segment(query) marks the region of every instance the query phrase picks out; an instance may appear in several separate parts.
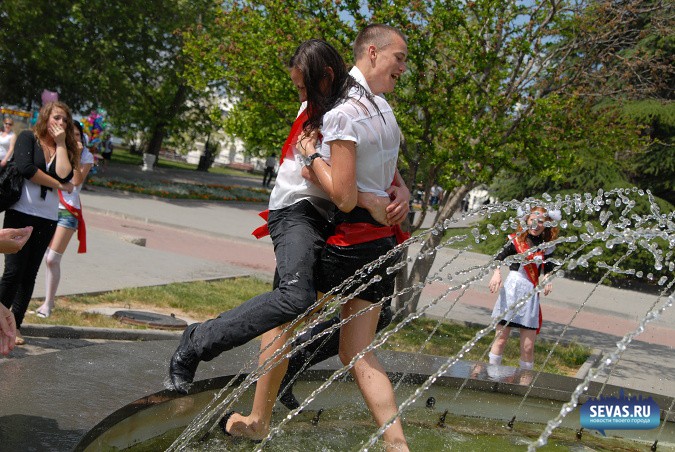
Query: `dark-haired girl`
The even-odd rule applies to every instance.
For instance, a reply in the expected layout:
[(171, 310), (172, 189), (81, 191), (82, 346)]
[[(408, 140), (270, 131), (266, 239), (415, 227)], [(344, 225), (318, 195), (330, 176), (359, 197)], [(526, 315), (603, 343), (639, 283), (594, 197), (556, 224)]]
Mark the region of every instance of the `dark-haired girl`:
[[(298, 47), (290, 65), (290, 74), (302, 100), (307, 102), (307, 118), (297, 147), (305, 158), (306, 166), (313, 174), (309, 178), (318, 181), (332, 202), (336, 230), (323, 249), (315, 277), (320, 296), (345, 280), (362, 267), (390, 251), (397, 244), (395, 228), (380, 223), (365, 209), (357, 207), (359, 192), (372, 194), (388, 200), (387, 191), (395, 177), (400, 139), (400, 132), (391, 108), (382, 97), (375, 96), (348, 74), (343, 61), (335, 49), (324, 41), (310, 40)], [(394, 275), (386, 273), (386, 268), (396, 262), (398, 258), (394, 257), (375, 271), (383, 279), (341, 305), (340, 319), (355, 316), (340, 328), (339, 357), (346, 366), (373, 341), (381, 307), (372, 305), (394, 291)], [(272, 411), (282, 378), (287, 368), (287, 360), (276, 358), (277, 365), (258, 378), (251, 415), (229, 413), (219, 422), (224, 433), (258, 439), (265, 436), (269, 430)], [(374, 353), (370, 351), (356, 361), (350, 370), (376, 423), (379, 427), (397, 415), (397, 408), (392, 385)], [(263, 363), (278, 350), (286, 347), (291, 334), (279, 327), (263, 334), (259, 364)], [(400, 419), (396, 419), (383, 434), (387, 450), (408, 450)], [(399, 37), (394, 43), (407, 52), (405, 41)]]

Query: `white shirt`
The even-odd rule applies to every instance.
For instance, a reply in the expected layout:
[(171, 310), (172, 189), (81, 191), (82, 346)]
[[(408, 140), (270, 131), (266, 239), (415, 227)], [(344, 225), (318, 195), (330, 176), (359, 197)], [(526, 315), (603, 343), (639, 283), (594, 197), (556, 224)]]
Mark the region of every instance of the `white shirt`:
[[(27, 214), (55, 221), (58, 219), (58, 206), (59, 202), (57, 189), (47, 190), (45, 199), (41, 199), (41, 186), (32, 182), (28, 179), (24, 179), (24, 182), (21, 196), (18, 202), (11, 206), (11, 209)], [(46, 169), (49, 170), (54, 160), (46, 164)]]
[(6, 155), (9, 150), (10, 143), (13, 137), (15, 136), (13, 132), (11, 132), (5, 135), (0, 135), (0, 159), (3, 159)]
[[(400, 131), (391, 108), (384, 98), (380, 96), (373, 96), (377, 108), (365, 97), (360, 97), (357, 90), (352, 90), (349, 99), (335, 107), (324, 115), (322, 129), (323, 141), (321, 147), (321, 154), (330, 153), (330, 142), (337, 140), (353, 141), (356, 145), (356, 179), (358, 191), (373, 193), (378, 196), (387, 197), (386, 189), (391, 186), (396, 172), (399, 146), (400, 142)], [(368, 90), (368, 86), (361, 72), (355, 66), (349, 73)]]
[[(73, 191), (69, 194), (68, 192), (64, 191), (62, 193), (64, 201), (68, 204), (78, 209), (81, 208), (79, 193), (81, 192), (82, 184), (79, 185), (74, 187)], [(80, 161), (80, 165), (89, 164), (94, 164), (94, 156), (87, 148), (83, 148)], [(59, 209), (66, 209), (66, 207), (59, 203)]]
[[(316, 198), (323, 200), (330, 200), (327, 194), (320, 188), (302, 177), (301, 172), (303, 164), (303, 156), (295, 145), (293, 148), (293, 157), (286, 156), (279, 168), (274, 187), (270, 196), (269, 207), (270, 210), (276, 210), (284, 208), (294, 204), (304, 199), (312, 201)], [(330, 153), (324, 155), (322, 150), (318, 150), (326, 161), (330, 161)], [(303, 112), (306, 107), (305, 101), (298, 112), (298, 116)]]

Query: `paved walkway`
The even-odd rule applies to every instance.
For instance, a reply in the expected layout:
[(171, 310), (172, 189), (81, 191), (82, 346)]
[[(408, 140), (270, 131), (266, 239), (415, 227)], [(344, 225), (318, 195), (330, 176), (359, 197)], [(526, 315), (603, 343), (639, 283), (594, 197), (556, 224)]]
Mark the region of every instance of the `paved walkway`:
[[(82, 194), (89, 235), (89, 253), (77, 255), (75, 246), (70, 246), (62, 262), (62, 280), (59, 290), (60, 295), (104, 291), (126, 287), (141, 286), (251, 274), (271, 278), (274, 268), (274, 256), (270, 239), (256, 240), (249, 232), (262, 223), (257, 214), (265, 205), (157, 199), (95, 188)], [(616, 342), (625, 334), (634, 329), (657, 297), (651, 295), (561, 279), (555, 281), (553, 293), (544, 299), (545, 336), (556, 338), (564, 332), (564, 340), (574, 340), (608, 352), (614, 350)], [(675, 397), (673, 378), (675, 374), (675, 309), (669, 309), (629, 346), (609, 378), (611, 384)], [(456, 301), (459, 291), (453, 291), (428, 310), (427, 315), (488, 325), (494, 300), (487, 288), (487, 278), (483, 278)], [(216, 180), (225, 184), (239, 183), (260, 184), (260, 180), (248, 178), (233, 179), (226, 176), (163, 169), (155, 173), (142, 172), (140, 168), (112, 164), (106, 174), (117, 177), (190, 181)], [(465, 253), (444, 270), (444, 275), (453, 274), (452, 285), (461, 283), (460, 269), (486, 264), (488, 257), (473, 253)], [(434, 283), (423, 291), (419, 307), (427, 305), (448, 289), (450, 283)], [(444, 249), (439, 252), (432, 272), (453, 258), (458, 252)], [(40, 272), (34, 296), (44, 297), (44, 275)], [(145, 246), (138, 246), (139, 239), (144, 239)]]

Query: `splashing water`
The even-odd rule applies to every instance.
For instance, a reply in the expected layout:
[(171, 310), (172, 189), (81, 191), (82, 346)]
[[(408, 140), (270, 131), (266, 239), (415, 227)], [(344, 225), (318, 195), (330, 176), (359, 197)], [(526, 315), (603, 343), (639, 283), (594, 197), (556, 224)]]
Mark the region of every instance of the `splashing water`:
[[(663, 213), (649, 191), (619, 188), (609, 191), (600, 190), (594, 195), (589, 193), (560, 196), (542, 195), (542, 199), (531, 198), (487, 205), (462, 217), (478, 219), (516, 211), (521, 207), (538, 205), (562, 211), (564, 218), (550, 225), (561, 228), (561, 237), (551, 242), (546, 242), (530, 252), (565, 246), (576, 246), (566, 255), (552, 259), (556, 266), (551, 278), (563, 277), (566, 271), (600, 269), (605, 273), (580, 304), (556, 341), (556, 347), (570, 325), (602, 283), (617, 275), (629, 276), (661, 287), (661, 294), (634, 329), (626, 333), (613, 351), (605, 356), (597, 369), (592, 369), (571, 395), (570, 400), (562, 406), (558, 415), (547, 423), (539, 438), (528, 446), (530, 451), (545, 445), (550, 435), (577, 406), (579, 397), (588, 387), (589, 382), (601, 372), (614, 366), (634, 338), (645, 330), (647, 324), (657, 319), (673, 302), (672, 288), (673, 280), (670, 275), (675, 267), (673, 252), (675, 245), (675, 221), (673, 212)], [(308, 309), (305, 316), (301, 316), (284, 329), (284, 334), (306, 319), (311, 311), (322, 306), (322, 311), (293, 333), (286, 348), (282, 348), (245, 378), (241, 384), (226, 396), (222, 396), (243, 374), (236, 375), (173, 444), (169, 450), (181, 450), (206, 430), (211, 431), (219, 419), (260, 376), (274, 367), (281, 357), (289, 357), (298, 349), (318, 340), (323, 340), (355, 316), (407, 295), (417, 294), (432, 284), (441, 282), (449, 287), (431, 301), (407, 316), (391, 329), (379, 332), (373, 341), (347, 365), (337, 371), (306, 398), (297, 409), (290, 411), (287, 416), (271, 429), (269, 434), (259, 446), (258, 450), (282, 432), (283, 427), (335, 381), (339, 379), (365, 354), (382, 346), (395, 333), (439, 304), (448, 302), (443, 318), (449, 318), (454, 307), (495, 265), (494, 256), (487, 264), (471, 265), (452, 271), (450, 263), (456, 265), (473, 245), (460, 250), (423, 280), (399, 289), (392, 295), (345, 319), (295, 348), (290, 345), (298, 337), (339, 310), (340, 305), (353, 298), (370, 285), (378, 282), (378, 277), (368, 276), (398, 252), (412, 250), (411, 246), (420, 246), (419, 253), (388, 268), (388, 274), (417, 262), (435, 258), (440, 251), (468, 238), (475, 246), (518, 226), (527, 227), (523, 219), (512, 215), (509, 219), (471, 228), (469, 234), (451, 237), (438, 243), (447, 230), (456, 226), (455, 221), (448, 220), (406, 241), (385, 255), (361, 269), (351, 278), (332, 290)], [(519, 299), (501, 318), (494, 318), (420, 385), (398, 408), (397, 414), (380, 427), (362, 446), (362, 450), (368, 450), (391, 424), (440, 377), (470, 351), (481, 338), (492, 332), (500, 321), (523, 306), (529, 298), (530, 294)], [(622, 264), (631, 255), (637, 253), (650, 257), (653, 268), (646, 272), (632, 268), (623, 268)], [(619, 245), (625, 247), (626, 252), (611, 264), (599, 259)], [(649, 206), (648, 212), (636, 212), (636, 199), (646, 196)], [(526, 262), (526, 256), (516, 255), (504, 260), (504, 265)], [(441, 319), (419, 348), (420, 354), (438, 329)], [(542, 370), (538, 370), (521, 402), (522, 406)], [(407, 306), (398, 306), (397, 314), (403, 313)], [(542, 282), (532, 290), (537, 292), (543, 289)], [(658, 306), (664, 295), (668, 295), (666, 302)], [(458, 390), (456, 397), (465, 385), (468, 376)], [(457, 294), (452, 301), (446, 299), (453, 293)], [(553, 353), (551, 348), (544, 365)], [(573, 228), (578, 229), (578, 236), (572, 232)], [(433, 245), (431, 237), (439, 244)]]

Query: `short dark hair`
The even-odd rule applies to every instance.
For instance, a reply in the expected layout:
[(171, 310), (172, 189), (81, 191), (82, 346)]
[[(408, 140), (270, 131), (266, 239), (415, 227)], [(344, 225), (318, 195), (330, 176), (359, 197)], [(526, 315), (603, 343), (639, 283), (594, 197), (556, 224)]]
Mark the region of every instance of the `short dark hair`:
[(385, 24), (371, 24), (362, 29), (358, 34), (354, 42), (353, 51), (354, 61), (357, 61), (364, 53), (369, 45), (374, 45), (378, 48), (382, 48), (391, 43), (392, 35), (394, 34), (399, 36), (406, 43), (407, 39), (403, 33), (396, 28)]

